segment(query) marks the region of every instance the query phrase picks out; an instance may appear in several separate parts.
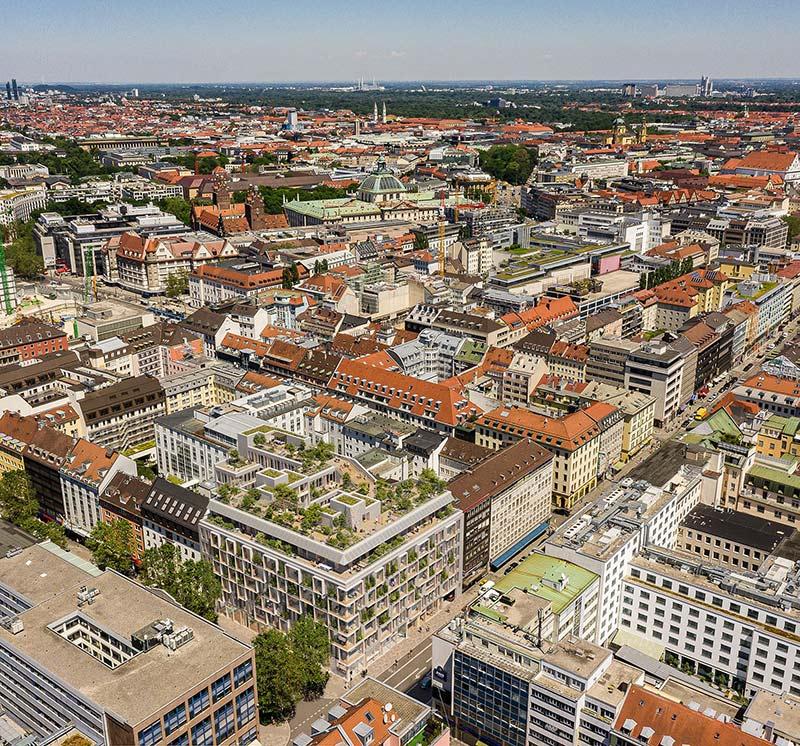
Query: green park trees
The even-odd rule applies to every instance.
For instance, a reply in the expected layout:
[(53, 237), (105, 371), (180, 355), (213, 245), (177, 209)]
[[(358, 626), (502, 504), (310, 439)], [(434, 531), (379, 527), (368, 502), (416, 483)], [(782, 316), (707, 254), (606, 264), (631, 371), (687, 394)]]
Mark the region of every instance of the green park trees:
[(191, 611), (211, 621), (216, 621), (216, 603), (221, 593), (221, 584), (208, 560), (182, 560), (178, 549), (172, 543), (166, 543), (158, 547), (147, 549), (144, 553), (140, 569), (140, 580), (148, 585), (160, 588), (168, 593), (179, 603)]
[(297, 702), (304, 698), (312, 699), (322, 694), (328, 679), (328, 667), (330, 655), (328, 632), (325, 626), (307, 615), (298, 619), (288, 634), (272, 629), (259, 634), (253, 640), (255, 654), (260, 716), (262, 724), (280, 722), (293, 717)]
[(29, 477), (24, 470), (11, 470), (3, 473), (0, 477), (0, 517), (1, 517), (41, 540), (49, 539), (63, 548), (66, 544), (64, 528), (56, 522), (44, 522), (38, 518), (39, 504)]

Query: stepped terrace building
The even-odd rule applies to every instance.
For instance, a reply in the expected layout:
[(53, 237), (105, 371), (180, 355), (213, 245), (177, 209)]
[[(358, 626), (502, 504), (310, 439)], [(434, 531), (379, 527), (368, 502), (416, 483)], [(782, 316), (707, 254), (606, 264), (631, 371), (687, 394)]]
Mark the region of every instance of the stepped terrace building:
[(254, 444), (265, 433), (257, 432), (243, 436), (249, 439), (249, 459), (268, 464), (255, 475), (255, 490), (209, 502), (209, 516), (200, 523), (202, 553), (209, 558), (222, 582), (221, 605), (227, 615), (255, 629), (271, 627), (287, 630), (300, 615), (311, 614), (331, 631), (331, 669), (349, 681), (366, 668), (367, 664), (417, 628), (461, 588), (461, 539), (463, 514), (454, 508), (452, 495), (434, 478), (392, 485), (381, 480), (377, 482), (354, 461), (328, 455), (318, 446), (312, 463), (291, 468), (296, 461), (273, 440), (264, 447)]

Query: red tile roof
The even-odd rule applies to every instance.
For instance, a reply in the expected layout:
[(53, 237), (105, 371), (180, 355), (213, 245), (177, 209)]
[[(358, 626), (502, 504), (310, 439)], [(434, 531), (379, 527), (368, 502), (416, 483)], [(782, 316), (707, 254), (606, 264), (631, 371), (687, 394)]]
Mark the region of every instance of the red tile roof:
[(724, 722), (638, 685), (632, 685), (628, 691), (621, 710), (614, 724), (614, 729), (632, 740), (647, 746), (661, 746), (667, 736), (675, 746), (689, 744), (700, 746), (768, 746), (770, 742), (744, 732), (732, 722)]
[(453, 427), (464, 421), (470, 416), (480, 414), (480, 409), (470, 402), (461, 388), (422, 380), (399, 373), (372, 366), (361, 361), (344, 359), (339, 364), (328, 385), (331, 391), (352, 397), (378, 403), (392, 410), (431, 420), (441, 424)]

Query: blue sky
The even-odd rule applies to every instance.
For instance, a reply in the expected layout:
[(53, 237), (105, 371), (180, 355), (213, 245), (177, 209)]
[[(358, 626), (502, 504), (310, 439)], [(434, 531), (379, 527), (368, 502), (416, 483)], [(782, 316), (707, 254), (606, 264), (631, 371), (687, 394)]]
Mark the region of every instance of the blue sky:
[(229, 3), (222, 0), (4, 0), (4, 31), (0, 47), (0, 79), (15, 77), (20, 81), (181, 82), (344, 80), (375, 76), (380, 80), (696, 78), (705, 73), (715, 77), (800, 77), (796, 35), (800, 22), (799, 0), (692, 0), (640, 0), (528, 0), (427, 0), (344, 2), (337, 0), (237, 0)]

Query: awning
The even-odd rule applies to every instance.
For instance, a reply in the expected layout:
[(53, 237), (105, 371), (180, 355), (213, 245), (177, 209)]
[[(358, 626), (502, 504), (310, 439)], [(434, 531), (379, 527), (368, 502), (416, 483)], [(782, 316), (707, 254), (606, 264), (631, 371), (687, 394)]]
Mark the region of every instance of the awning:
[(545, 532), (549, 526), (549, 522), (545, 521), (539, 525), (490, 563), (490, 570), (495, 571), (501, 567), (513, 557)]
[(621, 647), (627, 645), (647, 655), (656, 660), (660, 660), (666, 648), (656, 641), (642, 636), (621, 627), (617, 632), (612, 640), (613, 644)]

